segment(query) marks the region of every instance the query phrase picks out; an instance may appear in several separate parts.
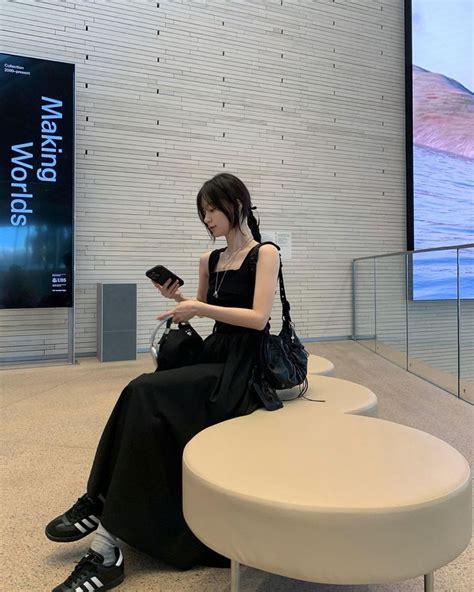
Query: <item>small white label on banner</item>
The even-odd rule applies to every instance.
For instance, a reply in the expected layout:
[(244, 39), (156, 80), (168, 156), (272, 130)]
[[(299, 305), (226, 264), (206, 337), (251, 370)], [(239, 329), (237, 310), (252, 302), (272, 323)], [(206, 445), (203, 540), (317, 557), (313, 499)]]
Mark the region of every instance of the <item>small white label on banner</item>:
[(279, 246), (281, 250), (280, 252), (281, 254), (282, 260), (292, 260), (292, 233), (289, 231), (264, 231), (260, 233), (262, 237), (262, 242), (269, 241), (273, 242)]
[(275, 242), (280, 246), (282, 260), (292, 260), (292, 233), (289, 231), (276, 231), (276, 238)]
[(274, 232), (263, 231), (261, 232), (262, 242), (264, 242), (268, 241), (276, 243), (276, 233)]

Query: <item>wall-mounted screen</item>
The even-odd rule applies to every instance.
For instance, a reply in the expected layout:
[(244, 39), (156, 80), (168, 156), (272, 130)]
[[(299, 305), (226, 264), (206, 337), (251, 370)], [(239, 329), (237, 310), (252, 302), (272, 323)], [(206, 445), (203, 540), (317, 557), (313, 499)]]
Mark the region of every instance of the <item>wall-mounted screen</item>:
[[(469, 0), (406, 0), (407, 148), (408, 250), (474, 243), (474, 109), (473, 20), (474, 2)], [(457, 298), (457, 255), (455, 250), (414, 255), (411, 271), (412, 295), (414, 300), (433, 300)], [(474, 298), (474, 249), (461, 251), (462, 264), (462, 298)]]
[(0, 53), (0, 308), (72, 307), (73, 291), (74, 133), (74, 65)]

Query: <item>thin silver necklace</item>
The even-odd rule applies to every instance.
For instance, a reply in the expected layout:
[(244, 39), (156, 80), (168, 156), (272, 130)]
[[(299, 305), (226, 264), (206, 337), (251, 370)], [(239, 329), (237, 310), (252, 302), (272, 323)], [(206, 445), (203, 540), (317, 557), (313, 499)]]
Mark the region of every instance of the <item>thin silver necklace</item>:
[(213, 293), (213, 297), (218, 300), (219, 295), (219, 291), (225, 278), (226, 274), (230, 267), (228, 267), (233, 260), (236, 254), (240, 252), (248, 244), (254, 239), (252, 237), (232, 254), (230, 258), (227, 261), (222, 278), (219, 284), (219, 271), (216, 271), (216, 280), (215, 289)]

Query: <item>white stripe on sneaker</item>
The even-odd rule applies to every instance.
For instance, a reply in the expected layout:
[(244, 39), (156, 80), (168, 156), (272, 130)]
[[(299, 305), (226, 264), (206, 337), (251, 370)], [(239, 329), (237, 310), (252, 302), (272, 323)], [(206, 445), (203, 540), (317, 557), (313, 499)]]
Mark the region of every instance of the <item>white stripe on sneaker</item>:
[(84, 592), (84, 591), (81, 587), (77, 587), (75, 590), (75, 592)]
[[(81, 533), (86, 534), (87, 532), (87, 530), (78, 522), (77, 521), (74, 525)], [(76, 592), (83, 592), (82, 590), (78, 591), (76, 588)]]
[(94, 592), (95, 588), (92, 584), (87, 581), (82, 584), (85, 586), (88, 592)]
[(87, 519), (86, 518), (82, 520), (82, 524), (86, 526), (90, 529), (95, 529), (97, 525), (91, 522)]
[(121, 565), (123, 561), (123, 555), (120, 548), (118, 548), (119, 552), (119, 557), (115, 565), (117, 566), (117, 567)]
[(95, 576), (94, 575), (91, 579), (91, 581), (97, 586), (97, 590), (105, 585)]
[(99, 518), (94, 515), (89, 515), (88, 519), (89, 519), (97, 523), (98, 525), (100, 522)]

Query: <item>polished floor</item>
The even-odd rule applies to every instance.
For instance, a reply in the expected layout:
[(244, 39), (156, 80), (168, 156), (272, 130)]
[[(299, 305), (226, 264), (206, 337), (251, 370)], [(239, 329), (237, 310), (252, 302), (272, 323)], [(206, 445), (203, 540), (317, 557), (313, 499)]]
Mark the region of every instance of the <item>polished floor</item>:
[[(87, 540), (60, 546), (49, 541), (43, 535), (44, 524), (68, 507), (82, 494), (98, 438), (120, 390), (132, 377), (151, 370), (151, 360), (144, 354), (137, 361), (102, 364), (94, 359), (81, 359), (78, 365), (10, 369), (0, 371), (2, 435), (1, 504), (1, 546), (0, 589), (10, 592), (41, 592), (50, 590), (66, 577), (88, 547)], [(313, 344), (308, 349), (333, 361), (336, 367), (336, 376), (358, 382), (371, 388), (379, 397), (379, 417), (424, 430), (450, 443), (470, 460), (473, 407), (384, 360), (357, 344), (345, 341)], [(186, 572), (178, 572), (125, 546), (126, 581), (116, 590), (134, 592), (230, 592), (229, 571), (224, 569), (199, 568)], [(242, 577), (242, 592), (423, 592), (423, 578), (390, 584), (359, 586), (337, 586), (296, 581), (244, 567)], [(453, 562), (435, 573), (435, 592), (473, 592), (472, 546)]]

